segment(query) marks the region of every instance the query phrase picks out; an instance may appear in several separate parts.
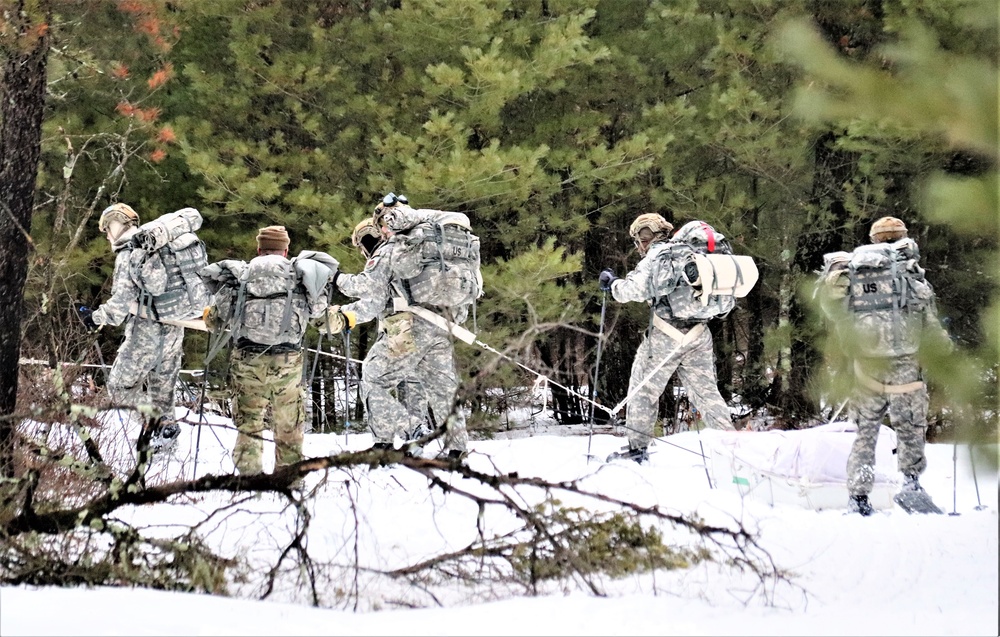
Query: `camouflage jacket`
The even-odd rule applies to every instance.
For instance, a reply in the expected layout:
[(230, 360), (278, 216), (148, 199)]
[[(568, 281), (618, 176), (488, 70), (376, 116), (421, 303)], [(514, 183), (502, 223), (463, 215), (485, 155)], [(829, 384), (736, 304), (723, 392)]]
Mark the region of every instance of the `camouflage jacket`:
[(112, 252), (116, 254), (112, 283), (111, 297), (93, 312), (92, 318), (97, 325), (121, 325), (130, 315), (133, 307), (138, 301), (142, 290), (132, 278), (132, 264), (133, 252), (132, 239), (138, 230), (137, 228), (130, 228), (112, 244)]
[[(620, 303), (631, 302), (645, 302), (651, 305), (653, 301), (651, 297), (652, 283), (652, 277), (656, 276), (655, 268), (661, 269), (660, 276), (673, 276), (672, 273), (661, 272), (664, 267), (674, 268), (672, 263), (658, 263), (658, 258), (661, 253), (669, 249), (669, 244), (666, 240), (655, 242), (651, 244), (646, 254), (639, 262), (633, 270), (626, 274), (624, 278), (617, 279), (612, 283), (611, 290), (613, 298)], [(666, 321), (671, 319), (667, 316), (662, 316)]]
[(362, 272), (354, 275), (343, 273), (337, 279), (337, 286), (344, 294), (358, 298), (358, 300), (343, 306), (341, 310), (354, 312), (358, 323), (368, 322), (376, 318), (383, 319), (393, 312), (392, 293), (392, 285), (398, 277), (394, 277), (391, 264), (393, 247), (395, 247), (395, 237), (391, 237), (375, 251)]

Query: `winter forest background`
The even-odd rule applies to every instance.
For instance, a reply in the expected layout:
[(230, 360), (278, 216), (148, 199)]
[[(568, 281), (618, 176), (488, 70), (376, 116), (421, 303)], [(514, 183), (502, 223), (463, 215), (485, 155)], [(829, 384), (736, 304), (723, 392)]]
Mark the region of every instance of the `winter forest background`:
[[(0, 462), (4, 480), (0, 514), (8, 555), (7, 582), (148, 582), (143, 570), (82, 568), (50, 541), (79, 547), (81, 528), (100, 533), (123, 496), (137, 503), (163, 500), (181, 491), (280, 489), (280, 477), (253, 484), (226, 479), (116, 490), (80, 458), (30, 446), (17, 437), (23, 422), (71, 423), (85, 436), (107, 398), (90, 366), (113, 361), (121, 330), (85, 334), (74, 304), (97, 305), (108, 296), (113, 259), (95, 218), (110, 201), (127, 201), (145, 221), (186, 206), (198, 207), (206, 221), (200, 232), (212, 260), (252, 257), (257, 228), (276, 223), (289, 228), (293, 254), (304, 248), (328, 251), (351, 273), (364, 266), (349, 233), (387, 191), (404, 192), (415, 206), (464, 211), (481, 237), (486, 291), (469, 326), (485, 347), (457, 347), (471, 435), (484, 440), (507, 427), (509, 409), (529, 406), (539, 374), (551, 381), (544, 409), (564, 428), (608, 419), (577, 393), (611, 406), (626, 395), (629, 368), (648, 318), (644, 306), (609, 303), (602, 330), (597, 274), (607, 266), (623, 274), (638, 260), (626, 228), (640, 212), (658, 212), (676, 224), (703, 218), (759, 263), (761, 282), (727, 319), (714, 322), (720, 388), (746, 427), (788, 429), (807, 428), (833, 417), (846, 392), (840, 359), (827, 345), (808, 292), (824, 253), (865, 243), (870, 222), (888, 213), (904, 219), (917, 243), (958, 353), (922, 351), (932, 395), (932, 440), (996, 443), (1000, 297), (998, 293), (998, 8), (992, 0), (835, 1), (651, 0), (212, 0), (0, 0), (0, 60), (3, 64), (0, 151)], [(368, 324), (353, 331), (351, 342), (328, 342), (313, 379), (312, 431), (338, 434), (364, 419), (357, 402), (328, 399), (345, 370), (343, 356), (360, 359), (375, 335)], [(212, 588), (190, 573), (226, 569), (200, 547), (190, 561), (176, 560), (158, 586)], [(691, 418), (680, 392), (667, 391), (661, 406), (663, 433), (682, 430)], [(205, 334), (188, 333), (184, 367), (200, 369), (207, 346)], [(121, 531), (115, 541), (136, 550), (145, 540)], [(220, 370), (208, 368), (206, 391), (217, 392)], [(326, 466), (362, 461), (327, 457)], [(600, 375), (593, 376), (602, 331)], [(53, 491), (69, 479), (78, 489)]]

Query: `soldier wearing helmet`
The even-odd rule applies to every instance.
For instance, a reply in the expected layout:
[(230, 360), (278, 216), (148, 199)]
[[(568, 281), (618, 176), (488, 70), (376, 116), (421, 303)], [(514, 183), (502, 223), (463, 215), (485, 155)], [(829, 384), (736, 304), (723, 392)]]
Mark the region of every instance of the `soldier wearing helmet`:
[(897, 464), (906, 481), (893, 500), (905, 510), (926, 513), (942, 513), (918, 481), (927, 466), (925, 451), (928, 397), (918, 358), (920, 343), (940, 338), (947, 350), (954, 346), (938, 320), (933, 289), (918, 261), (919, 251), (916, 243), (909, 239), (906, 224), (896, 217), (886, 216), (874, 221), (869, 230), (870, 245), (861, 246), (850, 253), (838, 252), (824, 255), (825, 264), (817, 294), (828, 319), (831, 342), (839, 343), (854, 377), (854, 390), (850, 398), (851, 419), (857, 424), (857, 432), (847, 462), (848, 511), (868, 517), (875, 512), (870, 497), (875, 477), (875, 451), (880, 430), (886, 417), (898, 440)]
[(652, 328), (648, 330), (633, 359), (628, 395), (632, 397), (626, 407), (625, 425), (629, 441), (627, 449), (608, 458), (627, 458), (641, 464), (648, 461), (648, 449), (658, 412), (659, 398), (675, 371), (687, 391), (691, 403), (698, 411), (707, 426), (718, 429), (734, 429), (729, 410), (718, 390), (712, 336), (705, 322), (682, 321), (671, 317), (669, 308), (651, 298), (654, 283), (661, 275), (669, 278), (675, 271), (679, 277), (685, 264), (673, 260), (670, 248), (673, 225), (657, 213), (646, 213), (638, 216), (628, 230), (642, 258), (632, 271), (619, 279), (610, 268), (601, 271), (599, 279), (600, 290), (609, 291), (618, 303), (639, 302), (650, 304)]
[(655, 242), (668, 240), (673, 230), (673, 225), (657, 213), (644, 213), (636, 218), (630, 226), (629, 233), (641, 255), (645, 256), (650, 245)]
[[(381, 257), (379, 251), (385, 244), (386, 238), (375, 223), (374, 217), (369, 217), (357, 224), (352, 234), (352, 244), (359, 249), (368, 261), (365, 271), (356, 275), (339, 274), (337, 280), (338, 289), (343, 293), (354, 298), (363, 298), (371, 292), (372, 281), (366, 274), (373, 265), (374, 260)], [(397, 388), (397, 394), (411, 418), (411, 423), (418, 423), (402, 433), (405, 440), (415, 440), (430, 432), (426, 424), (427, 418), (427, 402), (422, 383), (415, 379), (401, 381)], [(391, 313), (392, 308), (387, 306), (386, 311)], [(406, 197), (400, 197), (401, 201), (406, 201)]]
[(896, 241), (900, 239), (907, 238), (907, 228), (901, 220), (895, 217), (889, 216), (885, 216), (874, 222), (870, 228), (869, 237), (872, 243), (887, 243)]
[(385, 239), (380, 230), (376, 225), (372, 218), (367, 218), (356, 225), (352, 233), (352, 245), (360, 249), (366, 260), (371, 258), (376, 249), (380, 246)]
[[(409, 207), (406, 197), (389, 193), (375, 208), (371, 222), (387, 238), (372, 253), (363, 271), (354, 275), (342, 273), (335, 278), (335, 285), (341, 292), (358, 300), (343, 306), (332, 306), (328, 311), (327, 331), (335, 335), (356, 322), (364, 323), (378, 317), (379, 335), (366, 355), (362, 368), (362, 388), (375, 441), (373, 449), (385, 450), (393, 448), (396, 435), (411, 442), (423, 426), (429, 413), (434, 428), (444, 428), (443, 457), (456, 460), (465, 456), (468, 438), (464, 414), (454, 407), (459, 380), (454, 358), (454, 340), (446, 331), (405, 309), (397, 309), (392, 299), (397, 289), (405, 285), (405, 279), (399, 274), (400, 238), (396, 233), (409, 229), (427, 214)], [(355, 228), (355, 246), (361, 244), (370, 231), (362, 223)], [(407, 453), (419, 453), (421, 448), (409, 442), (406, 446)]]
[(115, 258), (111, 297), (96, 309), (80, 308), (80, 315), (87, 328), (94, 332), (105, 325), (117, 326), (126, 323), (125, 335), (109, 374), (107, 385), (111, 399), (118, 404), (138, 407), (151, 405), (154, 416), (149, 420), (156, 427), (148, 447), (154, 451), (172, 447), (180, 431), (175, 419), (175, 404), (174, 389), (181, 366), (184, 328), (159, 322), (153, 317), (137, 317), (142, 290), (136, 278), (146, 252), (133, 247), (132, 237), (138, 232), (140, 220), (134, 209), (126, 203), (115, 203), (102, 210), (97, 227), (107, 238)]

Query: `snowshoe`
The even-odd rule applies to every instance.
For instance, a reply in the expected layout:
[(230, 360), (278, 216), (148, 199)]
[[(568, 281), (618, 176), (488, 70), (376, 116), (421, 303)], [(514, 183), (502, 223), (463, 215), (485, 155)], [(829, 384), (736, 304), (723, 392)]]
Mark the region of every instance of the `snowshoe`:
[(423, 457), (423, 447), (414, 441), (411, 440), (404, 443), (402, 450), (406, 457), (415, 458), (419, 458)]
[(874, 509), (871, 504), (867, 495), (851, 495), (848, 504), (848, 513), (857, 513), (865, 517), (870, 516), (874, 513)]
[(172, 454), (175, 449), (180, 432), (180, 426), (175, 422), (169, 422), (154, 432), (149, 441), (149, 449), (154, 455), (154, 457), (166, 457)]
[(457, 462), (462, 462), (468, 455), (468, 451), (455, 449), (443, 449), (436, 455), (436, 459)]
[(619, 452), (615, 452), (609, 455), (605, 461), (610, 462), (620, 459), (626, 459), (631, 460), (641, 465), (649, 462), (649, 455), (647, 447), (629, 448), (631, 447), (625, 447)]
[(934, 504), (930, 496), (922, 487), (915, 476), (908, 476), (901, 490), (893, 498), (894, 502), (905, 511), (910, 514), (918, 513), (923, 514), (943, 514), (942, 510)]

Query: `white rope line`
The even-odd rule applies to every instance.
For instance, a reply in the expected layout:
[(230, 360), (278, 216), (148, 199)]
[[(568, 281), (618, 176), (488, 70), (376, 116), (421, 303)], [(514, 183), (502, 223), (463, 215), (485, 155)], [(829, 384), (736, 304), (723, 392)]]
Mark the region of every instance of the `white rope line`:
[[(75, 367), (101, 369), (101, 368), (108, 369), (111, 365), (105, 365), (89, 363), (61, 362), (56, 363), (62, 367)], [(51, 366), (50, 362), (46, 360), (30, 358), (20, 358), (19, 365)], [(313, 348), (303, 348), (304, 351), (329, 357), (341, 360), (346, 360), (346, 356), (324, 351), (318, 351)], [(179, 373), (197, 377), (204, 375), (204, 368), (197, 369), (180, 369)], [(364, 360), (349, 358), (350, 362), (362, 364)]]

